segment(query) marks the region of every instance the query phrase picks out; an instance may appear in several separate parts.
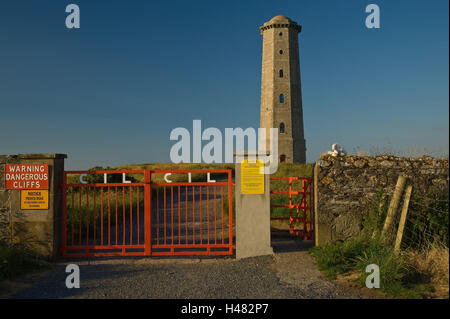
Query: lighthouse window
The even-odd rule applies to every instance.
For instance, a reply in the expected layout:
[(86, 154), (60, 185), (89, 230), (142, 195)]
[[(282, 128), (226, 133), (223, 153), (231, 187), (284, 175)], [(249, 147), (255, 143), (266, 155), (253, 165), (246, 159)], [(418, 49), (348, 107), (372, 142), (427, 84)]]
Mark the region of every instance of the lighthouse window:
[(279, 72), (279, 77), (282, 78), (283, 78), (283, 71), (281, 68)]
[(285, 133), (285, 125), (282, 121), (282, 123), (280, 123), (280, 127), (279, 132), (281, 133)]
[(280, 94), (279, 99), (280, 103), (284, 103), (284, 95), (282, 94)]
[(280, 31), (279, 36), (282, 36), (283, 33), (281, 32)]
[(283, 54), (283, 50), (280, 50), (279, 53), (282, 54)]

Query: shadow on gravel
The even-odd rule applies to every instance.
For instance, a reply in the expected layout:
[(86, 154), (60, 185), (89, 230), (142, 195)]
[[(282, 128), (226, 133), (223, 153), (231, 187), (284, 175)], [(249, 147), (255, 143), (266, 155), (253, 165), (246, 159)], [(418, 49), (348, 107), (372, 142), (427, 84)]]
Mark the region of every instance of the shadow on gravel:
[(51, 272), (31, 283), (26, 287), (9, 296), (9, 298), (121, 298), (153, 298), (157, 299), (188, 298), (200, 299), (211, 298), (280, 298), (287, 299), (308, 297), (307, 291), (280, 282), (273, 266), (273, 258), (269, 255), (230, 262), (223, 262), (219, 260), (215, 262), (147, 264), (126, 264), (80, 265), (81, 289), (66, 289), (65, 284), (65, 274), (63, 265), (58, 266)]
[(191, 255), (158, 256), (118, 256), (77, 258), (61, 258), (56, 261), (56, 264), (96, 264), (107, 263), (116, 264), (114, 263), (123, 264), (130, 264), (138, 262), (146, 263), (144, 262), (147, 261), (150, 263), (153, 261), (172, 261), (174, 262), (181, 261), (185, 262), (190, 261), (194, 262), (204, 260), (226, 260), (235, 259), (235, 254), (231, 255), (225, 255), (221, 256), (211, 255), (212, 256), (204, 255)]
[[(81, 277), (80, 275), (81, 287), (78, 289), (68, 289), (65, 284), (67, 273), (62, 265), (58, 266), (51, 272), (33, 281), (31, 285), (8, 296), (9, 299), (29, 299), (40, 298), (49, 299), (72, 298), (81, 298), (94, 289), (100, 291), (93, 296), (96, 298), (107, 298), (109, 294), (119, 289), (122, 282), (117, 283), (113, 278), (123, 278), (144, 277), (149, 274), (149, 269), (142, 267), (119, 267), (122, 265), (106, 265), (98, 265), (80, 266)], [(150, 272), (160, 274), (165, 272), (164, 266), (155, 265), (151, 267)]]
[(300, 237), (288, 234), (272, 233), (271, 242), (274, 253), (292, 252), (301, 251), (306, 251), (313, 247), (314, 245), (312, 240), (304, 240)]

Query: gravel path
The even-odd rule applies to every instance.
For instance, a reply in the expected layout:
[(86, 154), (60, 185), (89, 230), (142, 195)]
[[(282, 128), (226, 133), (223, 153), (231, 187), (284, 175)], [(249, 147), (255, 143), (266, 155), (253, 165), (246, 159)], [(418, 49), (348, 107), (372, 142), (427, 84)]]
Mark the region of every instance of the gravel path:
[[(89, 261), (70, 261), (57, 263), (52, 270), (42, 274), (34, 275), (3, 285), (3, 298), (198, 298), (202, 299), (215, 298), (281, 298), (285, 299), (302, 298), (358, 298), (358, 296), (347, 292), (322, 277), (313, 260), (306, 252), (310, 243), (294, 239), (273, 238), (274, 255), (238, 260), (232, 258), (200, 259), (194, 258), (190, 259), (168, 258), (164, 259), (148, 258), (109, 259)], [(66, 289), (65, 284), (65, 266), (69, 263), (76, 263), (80, 266), (81, 289)]]

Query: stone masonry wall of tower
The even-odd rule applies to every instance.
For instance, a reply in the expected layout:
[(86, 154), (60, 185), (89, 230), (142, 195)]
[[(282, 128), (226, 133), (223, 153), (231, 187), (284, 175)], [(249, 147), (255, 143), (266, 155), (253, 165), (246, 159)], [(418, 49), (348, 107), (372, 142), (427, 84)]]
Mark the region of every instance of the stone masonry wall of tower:
[[(279, 128), (278, 143), (278, 156), (288, 162), (306, 163), (306, 149), (304, 137), (299, 57), (298, 36), (301, 26), (284, 16), (276, 16), (260, 28), (260, 32), (263, 36), (262, 76), (261, 89), (261, 109), (260, 128), (266, 128), (268, 137), (269, 128)], [(270, 149), (270, 140), (266, 138), (266, 149)]]

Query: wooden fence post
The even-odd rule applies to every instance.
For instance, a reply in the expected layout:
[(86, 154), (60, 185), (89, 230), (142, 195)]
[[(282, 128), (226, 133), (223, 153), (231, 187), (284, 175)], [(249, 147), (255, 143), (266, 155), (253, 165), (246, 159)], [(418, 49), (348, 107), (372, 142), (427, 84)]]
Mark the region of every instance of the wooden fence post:
[(410, 184), (406, 189), (404, 201), (399, 225), (395, 243), (394, 251), (397, 252), (400, 250), (400, 247), (404, 230), (407, 214), (409, 203), (411, 196), (412, 191), (412, 187)]
[(406, 181), (405, 177), (400, 175), (398, 178), (394, 193), (388, 209), (387, 215), (384, 226), (382, 232), (382, 238), (386, 239), (387, 233), (390, 228), (395, 216), (401, 197)]

